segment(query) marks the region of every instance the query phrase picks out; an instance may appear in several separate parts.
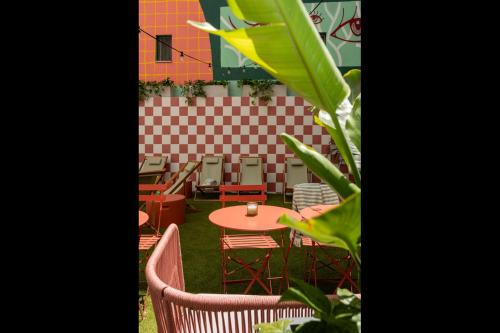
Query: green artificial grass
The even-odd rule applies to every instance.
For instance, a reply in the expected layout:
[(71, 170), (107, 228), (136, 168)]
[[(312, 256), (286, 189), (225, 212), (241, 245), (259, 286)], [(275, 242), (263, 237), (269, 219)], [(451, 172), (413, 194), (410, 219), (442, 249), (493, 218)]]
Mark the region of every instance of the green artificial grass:
[[(221, 278), (221, 255), (219, 247), (219, 240), (220, 230), (208, 220), (208, 215), (213, 211), (222, 207), (219, 201), (194, 201), (188, 198), (187, 202), (200, 210), (196, 212), (187, 212), (185, 216), (185, 223), (179, 226), (181, 241), (181, 245), (186, 291), (193, 293), (222, 293)], [(304, 249), (293, 247), (288, 262), (289, 276), (300, 279), (304, 279), (304, 264), (305, 258)], [(150, 297), (145, 297), (146, 305), (146, 312), (144, 320), (140, 321), (139, 328), (140, 333), (156, 333), (157, 329)], [(274, 250), (271, 261), (271, 276), (280, 276), (283, 265), (282, 249)], [(291, 204), (284, 204), (282, 195), (276, 194), (270, 194), (265, 205), (270, 205), (291, 208)], [(241, 250), (237, 253), (244, 259), (250, 260), (262, 255), (265, 250)], [(242, 294), (245, 288), (246, 284), (231, 284), (227, 287), (229, 293)], [(326, 293), (331, 293), (336, 285), (325, 281), (317, 285)], [(144, 273), (140, 273), (140, 287), (139, 294), (144, 296), (147, 286), (145, 280)], [(265, 294), (264, 290), (255, 282), (249, 294)], [(273, 282), (273, 293), (277, 295), (279, 287), (279, 279)], [(273, 232), (269, 234), (279, 243), (280, 237), (280, 232)], [(285, 246), (289, 245), (289, 229), (284, 232)], [(326, 270), (317, 277), (334, 274), (330, 271)], [(240, 276), (248, 279), (248, 274), (244, 274)], [(230, 278), (239, 278), (236, 275)]]

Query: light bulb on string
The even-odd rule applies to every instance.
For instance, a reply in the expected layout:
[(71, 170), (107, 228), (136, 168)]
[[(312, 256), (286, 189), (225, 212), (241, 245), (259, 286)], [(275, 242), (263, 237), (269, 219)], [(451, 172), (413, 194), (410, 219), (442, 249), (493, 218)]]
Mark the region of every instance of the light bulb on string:
[(227, 74), (231, 74), (231, 71), (229, 67), (227, 70)]
[(184, 61), (184, 54), (181, 50), (180, 55), (180, 61)]
[(243, 65), (242, 71), (244, 74), (246, 70), (245, 69), (245, 65)]

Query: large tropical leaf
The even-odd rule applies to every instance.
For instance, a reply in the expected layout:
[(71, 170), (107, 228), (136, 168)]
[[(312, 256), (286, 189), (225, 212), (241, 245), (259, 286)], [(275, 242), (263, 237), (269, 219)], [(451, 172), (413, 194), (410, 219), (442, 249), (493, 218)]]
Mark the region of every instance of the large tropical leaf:
[(352, 195), (352, 194), (360, 191), (359, 187), (352, 183), (344, 176), (342, 172), (335, 167), (327, 158), (312, 148), (302, 143), (290, 135), (284, 133), (280, 135), (282, 139), (287, 145), (307, 166), (311, 171), (335, 190), (342, 198), (346, 198)]
[(350, 139), (359, 151), (361, 151), (361, 93), (354, 102), (353, 109), (346, 122), (346, 130), (348, 135)]
[(288, 301), (292, 300), (300, 302), (306, 305), (315, 310), (315, 316), (326, 321), (331, 311), (331, 307), (330, 302), (326, 296), (324, 295), (322, 291), (316, 288), (301, 280), (290, 278), (295, 286), (288, 289), (284, 292), (280, 298), (279, 302)]
[(342, 141), (341, 139), (345, 138), (345, 130), (340, 126), (336, 126), (330, 114), (327, 112), (317, 107), (310, 108), (314, 115), (314, 119), (317, 124), (321, 126), (326, 128), (333, 140), (337, 145), (338, 150), (344, 159), (348, 167), (349, 171), (354, 177), (356, 183), (359, 187), (361, 184), (361, 176), (359, 170), (356, 165), (353, 156), (352, 151), (348, 143), (344, 145), (338, 145), (337, 142)]
[(261, 66), (272, 75), (302, 96), (311, 103), (333, 113), (344, 99), (349, 95), (349, 87), (345, 82), (332, 57), (322, 41), (301, 1), (297, 0), (227, 0), (234, 14), (240, 19), (266, 23), (267, 25), (229, 31), (218, 30), (208, 23), (188, 22), (192, 25), (208, 32), (222, 37), (247, 57)]
[(350, 92), (349, 99), (350, 103), (353, 104), (355, 100), (361, 92), (361, 71), (358, 69), (352, 69), (345, 73), (343, 77), (348, 85), (349, 85), (351, 93)]
[(279, 222), (293, 228), (319, 242), (335, 245), (350, 251), (354, 259), (359, 267), (361, 264), (361, 259), (358, 244), (361, 234), (361, 192), (352, 195), (335, 208), (328, 211), (315, 218), (303, 221), (296, 220), (286, 215), (281, 216)]

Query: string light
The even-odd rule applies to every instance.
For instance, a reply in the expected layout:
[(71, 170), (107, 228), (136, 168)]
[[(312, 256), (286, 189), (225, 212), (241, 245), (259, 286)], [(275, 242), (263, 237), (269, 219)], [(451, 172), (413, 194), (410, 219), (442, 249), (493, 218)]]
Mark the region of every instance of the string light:
[(181, 50), (180, 55), (180, 61), (184, 61), (184, 54)]
[(244, 74), (246, 70), (245, 69), (245, 65), (243, 65), (242, 71)]
[(227, 70), (227, 74), (231, 74), (231, 71), (229, 67)]

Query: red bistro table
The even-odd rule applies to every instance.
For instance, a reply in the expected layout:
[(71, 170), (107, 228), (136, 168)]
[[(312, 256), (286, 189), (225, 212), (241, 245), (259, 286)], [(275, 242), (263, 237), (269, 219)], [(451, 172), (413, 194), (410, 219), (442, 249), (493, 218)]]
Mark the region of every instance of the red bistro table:
[[(214, 224), (220, 227), (222, 231), (221, 238), (221, 249), (223, 264), (223, 282), (224, 292), (226, 292), (226, 283), (235, 282), (243, 282), (249, 280), (225, 280), (225, 276), (235, 272), (227, 272), (224, 262), (225, 250), (230, 249), (237, 248), (240, 241), (245, 246), (240, 248), (264, 248), (268, 250), (262, 262), (262, 266), (257, 270), (251, 267), (239, 257), (230, 259), (240, 265), (252, 275), (252, 278), (244, 293), (247, 294), (253, 284), (256, 282), (260, 284), (268, 294), (272, 294), (272, 289), (266, 287), (264, 283), (260, 280), (260, 276), (268, 263), (273, 248), (279, 247), (270, 236), (261, 235), (254, 238), (243, 238), (248, 235), (237, 237), (225, 236), (225, 229), (229, 229), (239, 231), (247, 231), (262, 234), (272, 231), (280, 231), (282, 232), (288, 228), (286, 225), (276, 223), (283, 214), (285, 214), (296, 219), (301, 219), (300, 214), (287, 208), (264, 205), (258, 205), (258, 214), (255, 216), (246, 216), (247, 208), (246, 204), (218, 209), (209, 215), (209, 220)], [(228, 245), (231, 239), (236, 246)], [(281, 238), (281, 246), (283, 249), (283, 232)], [(267, 241), (268, 245), (261, 245)], [(285, 255), (284, 257), (284, 265), (286, 265)], [(255, 262), (261, 261), (258, 258)], [(288, 278), (284, 276), (280, 278)], [(284, 270), (285, 274), (288, 271)]]
[(299, 212), (301, 216), (305, 219), (310, 219), (314, 217), (318, 216), (327, 211), (339, 205), (317, 205), (315, 206), (307, 207), (303, 209)]

